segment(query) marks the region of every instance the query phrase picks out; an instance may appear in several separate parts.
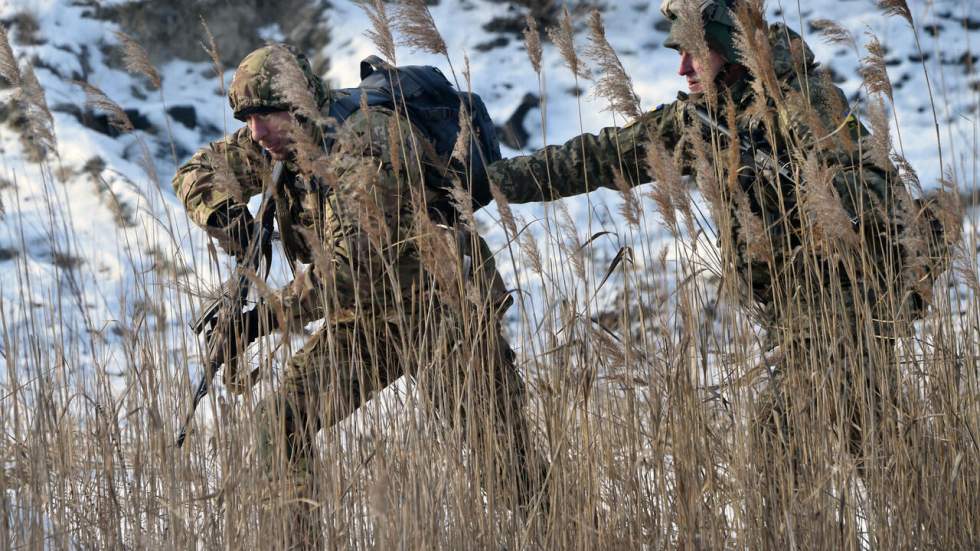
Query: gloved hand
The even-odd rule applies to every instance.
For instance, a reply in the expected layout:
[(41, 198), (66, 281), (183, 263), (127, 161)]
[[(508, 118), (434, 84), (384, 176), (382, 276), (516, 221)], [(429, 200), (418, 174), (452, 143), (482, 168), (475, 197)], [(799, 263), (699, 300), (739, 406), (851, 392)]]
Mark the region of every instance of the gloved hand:
[[(251, 384), (244, 386), (246, 381), (241, 381), (238, 375), (240, 354), (253, 342), (264, 334), (263, 328), (261, 307), (256, 307), (243, 313), (239, 317), (218, 324), (207, 336), (209, 356), (213, 366), (217, 368), (224, 366), (223, 380), (226, 387), (234, 393), (244, 392)], [(248, 379), (254, 379), (259, 372), (253, 371)]]
[(214, 211), (208, 218), (206, 229), (209, 235), (218, 241), (220, 247), (228, 253), (234, 256), (241, 263), (246, 256), (254, 230), (254, 220), (251, 214), (245, 206), (231, 203)]

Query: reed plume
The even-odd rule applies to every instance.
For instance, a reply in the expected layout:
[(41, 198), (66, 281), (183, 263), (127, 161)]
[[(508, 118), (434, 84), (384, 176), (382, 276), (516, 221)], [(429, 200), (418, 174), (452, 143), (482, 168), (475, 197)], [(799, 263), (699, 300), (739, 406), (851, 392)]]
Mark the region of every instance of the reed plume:
[(608, 101), (612, 110), (620, 113), (631, 119), (641, 115), (640, 101), (633, 87), (632, 81), (613, 47), (608, 42), (601, 16), (598, 10), (593, 10), (589, 20), (589, 44), (584, 53), (598, 68), (599, 77), (596, 83), (596, 94)]
[(29, 132), (28, 136), (32, 143), (37, 147), (37, 151), (43, 160), (50, 152), (57, 152), (57, 144), (54, 129), (54, 122), (52, 114), (48, 107), (43, 89), (40, 84), (32, 67), (28, 65), (21, 71), (21, 85), (19, 89), (19, 99), (27, 111), (26, 116)]
[(315, 126), (323, 123), (323, 116), (320, 111), (320, 107), (304, 72), (297, 62), (295, 57), (285, 48), (272, 48), (269, 57), (269, 61), (276, 69), (276, 74), (272, 81), (272, 86), (291, 108), (293, 112)]
[(133, 130), (134, 128), (130, 119), (123, 109), (115, 102), (108, 97), (102, 90), (86, 82), (76, 82), (84, 91), (86, 96), (85, 105), (91, 109), (103, 112), (108, 116), (110, 126), (111, 126), (121, 133), (127, 133)]
[(889, 16), (897, 16), (902, 18), (908, 22), (910, 26), (914, 26), (913, 16), (906, 0), (880, 0), (876, 2), (877, 7), (884, 13)]
[(21, 80), (21, 76), (19, 66), (10, 44), (8, 35), (4, 27), (0, 24), (0, 76), (9, 82), (12, 86), (16, 87), (20, 86)]
[(646, 161), (648, 173), (654, 182), (648, 194), (655, 203), (666, 225), (675, 236), (680, 234), (677, 222), (676, 211), (683, 207), (683, 202), (680, 198), (685, 192), (681, 173), (677, 165), (660, 140), (651, 135), (646, 150)]
[(845, 210), (833, 185), (836, 174), (834, 170), (821, 162), (817, 151), (810, 151), (806, 158), (800, 161), (803, 185), (802, 196), (802, 206), (810, 231), (818, 250), (828, 252), (838, 250), (838, 245), (843, 245), (852, 250), (859, 250), (860, 240), (854, 230), (851, 218)]
[(493, 198), (496, 204), (501, 217), (501, 221), (508, 233), (508, 238), (514, 238), (518, 235), (518, 231), (514, 216), (506, 197), (500, 189), (495, 183), (491, 183), (490, 190)]
[(451, 158), (459, 162), (462, 167), (467, 167), (470, 160), (469, 158), (471, 147), (472, 134), (471, 121), (466, 102), (460, 102), (459, 119), (460, 130), (451, 153)]
[(536, 74), (540, 74), (541, 70), (542, 48), (540, 38), (540, 33), (537, 21), (529, 12), (525, 17), (526, 27), (523, 31), (524, 42), (530, 62)]
[[(528, 260), (533, 271), (540, 276), (544, 274), (544, 270), (542, 258), (539, 246), (537, 240), (531, 231), (524, 231), (520, 237), (518, 242), (520, 250)], [(529, 223), (523, 219), (519, 219), (522, 228), (528, 227)]]
[(451, 204), (459, 216), (460, 221), (465, 228), (476, 232), (477, 224), (474, 209), (472, 196), (468, 190), (464, 187), (463, 181), (459, 178), (452, 178), (452, 186), (449, 190)]
[(150, 61), (147, 53), (143, 47), (134, 39), (125, 33), (117, 30), (114, 35), (120, 42), (123, 48), (123, 61), (127, 70), (134, 74), (139, 74), (144, 76), (151, 82), (153, 89), (159, 89), (162, 83), (159, 73)]
[(753, 212), (750, 206), (747, 194), (743, 190), (737, 189), (734, 198), (735, 210), (735, 217), (741, 229), (739, 236), (745, 244), (747, 254), (750, 259), (765, 262), (771, 261), (772, 257), (771, 249), (764, 224), (761, 218)]
[(626, 180), (621, 171), (617, 169), (614, 172), (614, 181), (623, 201), (622, 205), (619, 207), (620, 213), (627, 222), (634, 227), (639, 226), (642, 212), (642, 208), (634, 191)]
[(558, 48), (561, 55), (567, 66), (577, 78), (590, 79), (591, 75), (588, 69), (581, 61), (576, 51), (574, 41), (574, 28), (567, 7), (563, 7), (562, 15), (560, 19), (558, 27), (549, 28), (547, 32), (552, 41)]
[(224, 78), (225, 70), (217, 43), (203, 15), (201, 15), (200, 20), (207, 42), (201, 44), (211, 61), (214, 72), (219, 81), (219, 89), (222, 96), (226, 95), (225, 81)]
[(868, 154), (874, 164), (883, 170), (891, 170), (891, 148), (890, 127), (886, 105), (881, 97), (875, 97), (869, 103), (867, 111), (868, 120), (871, 127), (871, 135), (868, 139), (869, 147)]
[(768, 27), (764, 18), (763, 5), (753, 0), (747, 0), (739, 3), (734, 13), (735, 17), (736, 31), (734, 37), (736, 49), (739, 55), (739, 62), (745, 66), (753, 77), (751, 84), (755, 97), (755, 101), (748, 111), (755, 120), (763, 120), (769, 110), (765, 98), (771, 98), (779, 106), (782, 99), (781, 89), (775, 72), (771, 47), (768, 37)]
[(884, 49), (877, 36), (872, 35), (870, 40), (866, 47), (868, 53), (862, 60), (863, 63), (859, 71), (867, 88), (869, 95), (878, 94), (883, 94), (888, 98), (890, 102), (894, 101), (892, 84), (888, 75), (886, 66)]
[(395, 42), (392, 31), (393, 25), (383, 0), (357, 0), (357, 4), (363, 9), (371, 22), (372, 28), (364, 33), (375, 45), (384, 58), (392, 65), (397, 65)]
[(857, 51), (857, 43), (852, 33), (836, 22), (828, 19), (817, 19), (810, 22), (810, 26), (815, 30), (821, 34), (825, 41), (831, 44), (843, 45)]
[(425, 0), (403, 0), (395, 8), (393, 29), (402, 37), (402, 44), (416, 51), (422, 51), (448, 57), (448, 50), (445, 42), (437, 28), (434, 20)]
[[(698, 119), (686, 130), (686, 139), (690, 143), (694, 158), (694, 171), (696, 175), (696, 181), (698, 188), (708, 205), (714, 220), (721, 221), (726, 211), (722, 186), (718, 176), (717, 168), (723, 166), (724, 157), (715, 161), (713, 153), (704, 137), (703, 127)], [(739, 157), (736, 156), (734, 166), (730, 166), (729, 170), (734, 169), (736, 178), (739, 165)], [(737, 152), (737, 146), (733, 148)]]

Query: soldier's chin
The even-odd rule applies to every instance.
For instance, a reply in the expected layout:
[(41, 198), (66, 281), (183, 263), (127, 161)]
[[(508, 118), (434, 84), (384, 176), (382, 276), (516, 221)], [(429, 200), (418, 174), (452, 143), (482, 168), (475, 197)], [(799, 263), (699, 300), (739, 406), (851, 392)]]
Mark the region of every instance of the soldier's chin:
[(703, 87), (700, 81), (696, 82), (688, 82), (689, 93), (699, 93), (703, 92)]
[(267, 147), (266, 150), (269, 154), (274, 160), (285, 160), (288, 156), (288, 151), (286, 148), (279, 147), (272, 149)]

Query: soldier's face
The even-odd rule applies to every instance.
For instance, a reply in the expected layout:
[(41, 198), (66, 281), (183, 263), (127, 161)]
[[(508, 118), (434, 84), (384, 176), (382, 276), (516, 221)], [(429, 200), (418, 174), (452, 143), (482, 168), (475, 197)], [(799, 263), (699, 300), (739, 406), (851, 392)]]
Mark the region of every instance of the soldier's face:
[(690, 93), (700, 93), (704, 91), (704, 82), (713, 82), (725, 63), (725, 58), (713, 50), (709, 50), (709, 55), (706, 63), (704, 63), (692, 54), (683, 50), (679, 51), (680, 55), (680, 65), (678, 70), (678, 74), (686, 78), (688, 87)]
[(269, 152), (273, 159), (282, 160), (288, 157), (292, 141), (290, 137), (291, 129), (295, 123), (293, 116), (287, 111), (276, 111), (265, 113), (255, 113), (247, 116), (246, 121), (253, 139)]

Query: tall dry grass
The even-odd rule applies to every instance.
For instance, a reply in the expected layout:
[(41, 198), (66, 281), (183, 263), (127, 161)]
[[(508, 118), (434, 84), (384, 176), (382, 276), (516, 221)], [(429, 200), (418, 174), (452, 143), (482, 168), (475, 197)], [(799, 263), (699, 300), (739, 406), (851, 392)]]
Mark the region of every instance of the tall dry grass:
[[(20, 301), (0, 304), (5, 371), (0, 412), (3, 446), (1, 542), (9, 549), (278, 548), (297, 534), (288, 514), (304, 506), (316, 512), (325, 548), (487, 549), (764, 549), (969, 549), (980, 545), (978, 469), (980, 322), (975, 213), (972, 209), (948, 260), (952, 268), (936, 280), (929, 312), (886, 344), (858, 340), (838, 305), (847, 297), (834, 278), (814, 282), (812, 268), (788, 284), (811, 292), (814, 302), (786, 304), (796, 331), (813, 331), (812, 351), (785, 339), (768, 349), (763, 323), (730, 262), (734, 251), (707, 247), (699, 234), (728, 241), (734, 221), (749, 235), (748, 255), (764, 261), (780, 251), (727, 175), (738, 161), (715, 134), (693, 129), (689, 136), (698, 178), (688, 183), (674, 156), (656, 143), (644, 160), (655, 183), (644, 191), (623, 180), (606, 184), (624, 195), (622, 246), (613, 259), (598, 256), (582, 229), (560, 202), (547, 211), (556, 251), (548, 256), (495, 188), (499, 211), (510, 243), (495, 260), (520, 265), (516, 288), (540, 287), (544, 308), (520, 308), (519, 322), (529, 328), (517, 365), (526, 382), (533, 443), (549, 460), (544, 495), (523, 512), (513, 506), (519, 483), (506, 465), (514, 434), (491, 427), (486, 400), (500, 390), (488, 382), (485, 336), (495, 325), (484, 309), (487, 299), (465, 280), (455, 243), (443, 239), (420, 194), (410, 200), (418, 222), (411, 228), (433, 292), (414, 302), (391, 302), (392, 320), (380, 325), (363, 320), (357, 329), (372, 338), (354, 342), (332, 323), (263, 338), (251, 348), (241, 369), (258, 369), (263, 379), (242, 397), (217, 389), (203, 403), (184, 449), (172, 444), (206, 351), (184, 328), (201, 305), (196, 278), (179, 270), (145, 271), (134, 249), (132, 283), (110, 335), (86, 314), (85, 282), (97, 276), (89, 264), (62, 262), (59, 283), (39, 306), (25, 258), (13, 259)], [(270, 470), (257, 460), (256, 404), (280, 389), (286, 363), (312, 331), (326, 331), (333, 346), (323, 358), (325, 385), (356, 371), (377, 386), (355, 394), (365, 404), (352, 416), (336, 394), (320, 406), (338, 422), (322, 430), (310, 457), (317, 475), (300, 489), (279, 464)], [(834, 254), (850, 274), (868, 271), (876, 258), (845, 224), (832, 168), (804, 150), (791, 152), (804, 215), (803, 263)], [(357, 233), (378, 274), (391, 278), (396, 250), (366, 173), (350, 199)], [(785, 415), (792, 458), (782, 461), (757, 438), (759, 401), (772, 398), (773, 370), (788, 358), (794, 368), (781, 379), (782, 398), (795, 407)], [(590, 50), (613, 108), (631, 114), (636, 96), (595, 15)], [(892, 97), (886, 92), (870, 115), (880, 137), (868, 159), (877, 165), (901, 161), (884, 138)], [(574, 46), (571, 18), (566, 11), (553, 35), (576, 78), (589, 75)], [(314, 275), (326, 282), (344, 253), (325, 246), (293, 287), (309, 290)], [(408, 175), (421, 163), (419, 148), (394, 126), (384, 140)], [(395, 38), (384, 2), (372, 2), (372, 21), (385, 58), (395, 62)], [(866, 71), (869, 94), (892, 90), (872, 44)], [(874, 312), (858, 308), (859, 319), (901, 315), (905, 299), (890, 289)], [(759, 94), (777, 95), (770, 63), (758, 56), (747, 63), (756, 74)], [(5, 36), (0, 34), (0, 71), (13, 84), (24, 82)], [(399, 29), (433, 31), (428, 11), (415, 2)], [(125, 114), (101, 92), (89, 87), (89, 100), (126, 129)], [(675, 239), (665, 247), (635, 237), (664, 222)], [(530, 24), (526, 40), (535, 72), (542, 75), (539, 31)], [(377, 358), (396, 356), (412, 375), (382, 392), (383, 383), (400, 375)], [(594, 298), (613, 279), (618, 286), (614, 308), (599, 309)], [(758, 45), (753, 12), (739, 14), (747, 46)], [(46, 108), (26, 86), (38, 128), (51, 127)], [(850, 453), (851, 419), (862, 419), (861, 453)], [(64, 203), (50, 201), (47, 211), (57, 226), (68, 227)], [(312, 170), (327, 170), (330, 161), (314, 148), (304, 152)], [(352, 308), (359, 319), (381, 298), (368, 292)], [(893, 236), (924, 256), (930, 248), (911, 234)], [(812, 116), (805, 98), (779, 96), (772, 101), (793, 104)], [(948, 200), (941, 214), (959, 221), (962, 206)], [(912, 228), (919, 212), (910, 200), (901, 214)], [(861, 377), (893, 381), (876, 394)], [(348, 313), (329, 302), (318, 305), (333, 319)], [(60, 194), (45, 163), (45, 186)], [(465, 189), (456, 189), (456, 203), (468, 204)], [(943, 185), (954, 192), (960, 183), (950, 177)], [(885, 9), (907, 15), (894, 1)], [(826, 359), (847, 361), (850, 371)]]

